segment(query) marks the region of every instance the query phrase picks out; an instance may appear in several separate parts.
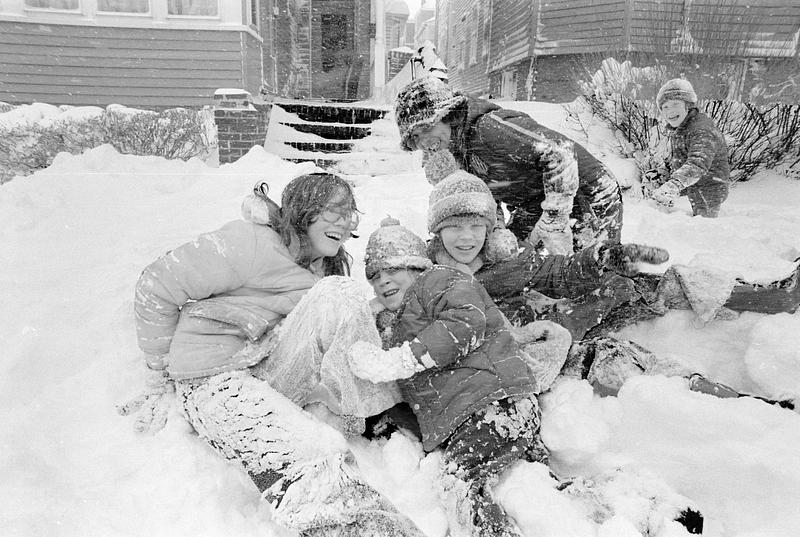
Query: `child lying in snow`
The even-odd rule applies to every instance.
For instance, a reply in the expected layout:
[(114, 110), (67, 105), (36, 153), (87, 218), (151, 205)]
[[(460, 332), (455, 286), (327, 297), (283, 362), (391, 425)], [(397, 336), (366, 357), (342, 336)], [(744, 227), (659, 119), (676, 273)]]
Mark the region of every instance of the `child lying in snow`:
[[(366, 255), (366, 275), (373, 287), (379, 305), (397, 314), (388, 331), (387, 339), (392, 346), (387, 351), (367, 342), (358, 342), (350, 348), (350, 363), (354, 374), (377, 383), (398, 380), (404, 400), (410, 404), (421, 428), (423, 448), (428, 452), (441, 448), (443, 455), (443, 482), (459, 497), (467, 500), (459, 506), (460, 522), (474, 523), (482, 536), (518, 536), (513, 523), (492, 499), (490, 488), (500, 473), (518, 459), (536, 461), (546, 457), (546, 450), (538, 443), (539, 415), (536, 393), (540, 390), (539, 382), (527, 364), (528, 357), (510, 333), (504, 317), (481, 286), (470, 276), (450, 267), (433, 265), (427, 257), (424, 242), (395, 221), (386, 220), (370, 237)], [(567, 344), (561, 345), (560, 360), (554, 367), (557, 372), (566, 357)]]

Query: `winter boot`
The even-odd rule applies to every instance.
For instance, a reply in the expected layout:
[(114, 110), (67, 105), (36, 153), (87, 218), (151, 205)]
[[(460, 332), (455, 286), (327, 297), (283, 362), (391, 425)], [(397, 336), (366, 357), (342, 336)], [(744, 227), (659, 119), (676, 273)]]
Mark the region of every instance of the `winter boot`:
[(723, 306), (734, 311), (748, 311), (771, 314), (784, 312), (789, 313), (794, 313), (800, 305), (800, 265), (799, 263), (792, 275), (785, 279), (766, 286), (754, 284), (738, 284), (733, 289), (731, 295)]
[(694, 373), (689, 378), (689, 386), (690, 390), (715, 396), (721, 398), (729, 398), (750, 397), (758, 399), (770, 404), (776, 405), (790, 410), (794, 410), (796, 404), (791, 400), (774, 400), (750, 394), (741, 393), (730, 387), (721, 383), (711, 381), (700, 374)]

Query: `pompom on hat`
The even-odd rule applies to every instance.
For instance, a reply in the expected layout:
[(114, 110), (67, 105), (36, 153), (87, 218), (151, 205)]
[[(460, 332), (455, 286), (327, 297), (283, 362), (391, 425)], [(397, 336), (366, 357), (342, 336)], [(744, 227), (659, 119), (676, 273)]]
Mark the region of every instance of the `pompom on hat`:
[(676, 78), (668, 81), (659, 89), (656, 100), (656, 103), (659, 110), (666, 101), (671, 100), (681, 100), (686, 102), (691, 105), (696, 105), (698, 98), (691, 83), (684, 79)]
[(487, 185), (479, 178), (463, 170), (457, 170), (438, 182), (429, 195), (428, 223), (429, 232), (436, 233), (443, 228), (466, 216), (485, 218), (488, 229), (492, 230), (497, 222), (497, 205)]
[(399, 221), (388, 216), (381, 222), (380, 227), (371, 234), (366, 247), (365, 258), (365, 270), (367, 279), (370, 279), (382, 270), (411, 268), (423, 270), (432, 267), (432, 262), (427, 256), (426, 246), (423, 240), (406, 228), (400, 225)]
[(400, 91), (395, 102), (395, 120), (399, 128), (401, 139), (401, 148), (406, 151), (414, 151), (416, 146), (411, 136), (414, 129), (420, 126), (432, 126), (442, 120), (451, 112), (458, 108), (466, 105), (467, 99), (464, 95), (451, 89), (447, 84), (435, 77), (425, 77), (414, 80)]

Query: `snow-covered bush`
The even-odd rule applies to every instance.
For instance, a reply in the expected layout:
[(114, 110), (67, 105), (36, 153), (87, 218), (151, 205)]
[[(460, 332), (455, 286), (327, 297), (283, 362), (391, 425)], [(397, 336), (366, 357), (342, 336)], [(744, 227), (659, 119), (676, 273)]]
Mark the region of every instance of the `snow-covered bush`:
[[(586, 80), (580, 82), (583, 97), (593, 113), (619, 132), (625, 143), (621, 144), (621, 154), (635, 158), (641, 172), (657, 169), (668, 153), (666, 126), (659, 121), (659, 114), (655, 104), (655, 92), (670, 77), (664, 66), (636, 68), (627, 61), (620, 63), (611, 57), (603, 61), (599, 70)], [(728, 141), (732, 180), (748, 180), (759, 170), (777, 168), (792, 176), (800, 176), (800, 105), (776, 104), (758, 106), (731, 100), (700, 100), (697, 107), (711, 117)]]
[(119, 152), (127, 154), (160, 156), (171, 159), (207, 158), (216, 142), (211, 111), (178, 108), (157, 112), (126, 108), (118, 105), (109, 105), (105, 110), (95, 107), (54, 107), (37, 103), (26, 110), (22, 107), (13, 107), (5, 113), (0, 112), (0, 184), (18, 175), (28, 175), (39, 169), (48, 167), (59, 152), (77, 154), (105, 143), (113, 145)]

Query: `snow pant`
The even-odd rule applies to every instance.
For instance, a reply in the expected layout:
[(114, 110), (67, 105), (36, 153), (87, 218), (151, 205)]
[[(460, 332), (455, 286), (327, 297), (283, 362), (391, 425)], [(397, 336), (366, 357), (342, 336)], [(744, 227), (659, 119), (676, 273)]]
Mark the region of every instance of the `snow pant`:
[(247, 371), (234, 371), (202, 379), (176, 382), (176, 391), (186, 417), (199, 435), (224, 457), (241, 463), (265, 498), (274, 508), (273, 518), (278, 524), (307, 536), (424, 536), (415, 526), (376, 491), (359, 479), (357, 468), (344, 438), (337, 430), (318, 420), (272, 388), (268, 383), (254, 377)]
[(267, 357), (250, 369), (253, 375), (268, 382), (273, 388), (301, 407), (314, 403), (322, 403), (335, 414), (363, 418), (377, 414), (403, 400), (395, 383), (373, 383), (354, 376), (348, 366), (348, 350), (355, 341), (366, 341), (380, 347), (381, 342), (367, 298), (358, 283), (349, 277), (331, 276), (321, 280), (312, 287), (276, 329), (277, 344)]
[(498, 400), (471, 416), (439, 447), (443, 449), (441, 482), (448, 507), (455, 512), (460, 526), (474, 527), (480, 537), (504, 537), (519, 536), (520, 532), (501, 506), (493, 500), (491, 490), (501, 473), (517, 460), (540, 461), (547, 458), (547, 451), (538, 436), (540, 424), (539, 407), (535, 396)]
[(700, 181), (684, 189), (684, 193), (688, 196), (694, 215), (710, 218), (717, 218), (721, 205), (727, 198), (729, 193), (729, 183), (711, 179), (701, 179)]

